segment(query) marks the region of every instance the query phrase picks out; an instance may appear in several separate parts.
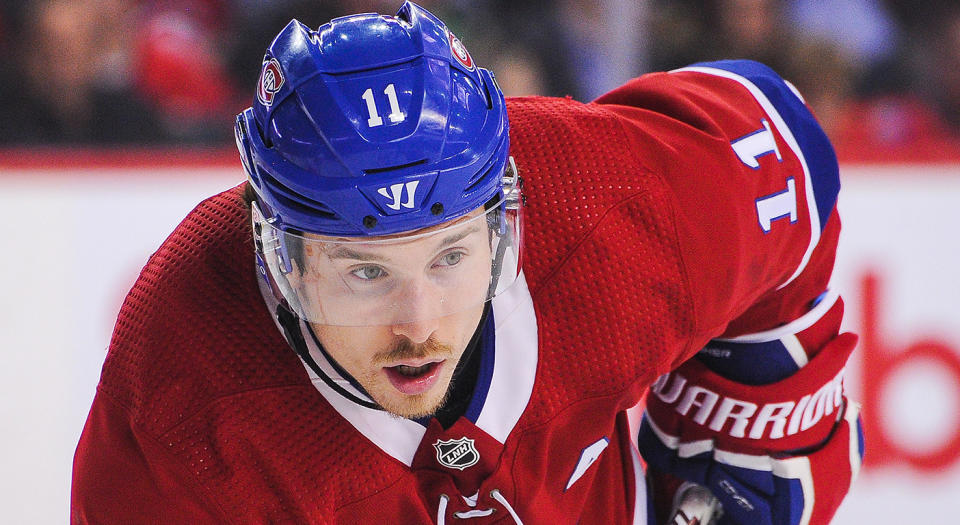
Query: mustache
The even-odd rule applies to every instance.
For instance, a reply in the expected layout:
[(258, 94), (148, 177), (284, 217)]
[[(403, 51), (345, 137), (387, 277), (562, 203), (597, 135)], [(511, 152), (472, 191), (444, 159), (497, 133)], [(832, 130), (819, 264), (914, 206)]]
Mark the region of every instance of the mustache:
[(390, 350), (376, 355), (374, 359), (374, 364), (386, 364), (400, 360), (409, 359), (420, 359), (449, 356), (453, 354), (453, 346), (440, 342), (432, 336), (423, 343), (415, 344), (406, 339), (399, 340), (395, 346)]

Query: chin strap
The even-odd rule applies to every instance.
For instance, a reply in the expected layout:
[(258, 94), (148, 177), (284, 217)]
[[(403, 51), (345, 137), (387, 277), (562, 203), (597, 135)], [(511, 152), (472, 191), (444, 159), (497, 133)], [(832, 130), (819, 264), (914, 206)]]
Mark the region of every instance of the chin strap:
[(377, 410), (384, 410), (380, 405), (360, 398), (348, 391), (338, 384), (323, 371), (310, 354), (300, 328), (299, 317), (291, 311), (286, 304), (281, 303), (277, 305), (276, 312), (278, 323), (282, 328), (284, 337), (292, 348), (301, 359), (313, 372), (331, 388), (344, 397), (364, 407)]
[[(491, 280), (488, 289), (487, 297), (491, 298), (495, 296), (501, 273), (505, 252), (511, 245), (510, 236), (506, 234), (510, 226), (507, 216), (508, 210), (519, 215), (527, 199), (522, 195), (523, 180), (518, 174), (514, 158), (510, 156), (506, 165), (502, 179), (503, 180), (502, 201), (499, 205), (500, 209), (487, 215), (489, 240), (495, 247)], [(522, 239), (518, 237), (515, 242), (520, 243)], [(518, 260), (518, 270), (520, 265)]]

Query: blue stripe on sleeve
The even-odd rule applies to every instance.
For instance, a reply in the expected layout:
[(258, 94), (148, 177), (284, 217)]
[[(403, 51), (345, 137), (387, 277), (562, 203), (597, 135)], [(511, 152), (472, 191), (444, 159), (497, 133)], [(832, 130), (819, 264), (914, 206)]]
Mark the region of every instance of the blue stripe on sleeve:
[(773, 383), (789, 377), (799, 370), (799, 366), (781, 341), (777, 340), (754, 343), (739, 343), (727, 341), (713, 340), (695, 356), (711, 370), (726, 378), (748, 385), (764, 385)]
[(788, 84), (770, 68), (758, 62), (747, 60), (723, 60), (722, 61), (694, 63), (691, 67), (702, 67), (718, 69), (730, 72), (745, 78), (755, 85), (768, 98), (796, 138), (809, 169), (822, 231), (835, 204), (840, 187), (838, 162), (833, 148), (824, 132), (805, 104)]

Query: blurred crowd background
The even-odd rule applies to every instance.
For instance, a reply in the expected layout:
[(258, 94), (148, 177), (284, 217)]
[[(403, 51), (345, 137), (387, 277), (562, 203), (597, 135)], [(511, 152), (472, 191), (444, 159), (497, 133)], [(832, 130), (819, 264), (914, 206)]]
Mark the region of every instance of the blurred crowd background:
[[(718, 58), (755, 58), (772, 66), (801, 90), (841, 152), (912, 152), (913, 158), (960, 151), (960, 2), (949, 0), (539, 0), (516, 2), (503, 0), (423, 0), (419, 3), (444, 19), (472, 53), (478, 63), (493, 70), (508, 95), (568, 95), (585, 102), (632, 76)], [(220, 147), (232, 143), (232, 117), (250, 104), (263, 52), (274, 35), (293, 17), (314, 28), (335, 17), (358, 12), (395, 13), (401, 0), (3, 0), (0, 10), (0, 147), (55, 145)]]

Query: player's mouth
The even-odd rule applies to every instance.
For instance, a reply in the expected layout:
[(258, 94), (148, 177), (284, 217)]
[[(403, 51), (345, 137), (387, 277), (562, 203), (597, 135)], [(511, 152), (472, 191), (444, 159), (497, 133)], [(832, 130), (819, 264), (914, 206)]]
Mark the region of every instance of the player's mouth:
[(437, 381), (445, 360), (420, 363), (405, 363), (383, 368), (390, 382), (396, 389), (404, 394), (411, 395), (421, 394), (429, 390)]

